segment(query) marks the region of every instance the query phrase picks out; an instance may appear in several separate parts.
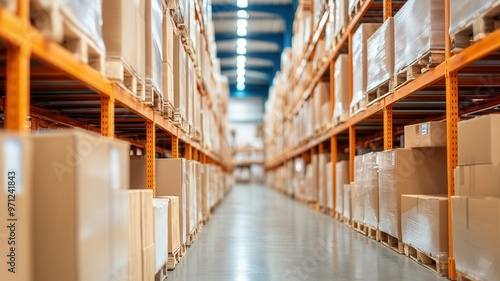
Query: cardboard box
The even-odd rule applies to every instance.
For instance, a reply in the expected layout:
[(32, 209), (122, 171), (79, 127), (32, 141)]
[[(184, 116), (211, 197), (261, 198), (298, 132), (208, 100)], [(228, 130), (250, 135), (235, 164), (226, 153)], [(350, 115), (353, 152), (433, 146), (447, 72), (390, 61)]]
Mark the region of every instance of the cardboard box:
[[(327, 181), (326, 190), (326, 198), (327, 206), (330, 210), (334, 210), (333, 205), (333, 192), (334, 184), (332, 168), (332, 162), (328, 162), (326, 166), (326, 183)], [(338, 188), (343, 189), (343, 186)]]
[(315, 154), (311, 157), (312, 174), (311, 183), (311, 201), (314, 202), (318, 202), (319, 196), (319, 161), (318, 156), (319, 155)]
[(319, 110), (314, 110), (315, 117), (316, 121), (315, 126), (315, 130), (318, 130), (322, 128), (322, 127), (325, 123), (324, 121), (325, 119), (323, 115), (323, 105), (328, 104), (328, 109), (330, 105), (330, 84), (328, 83), (323, 82), (319, 82), (315, 88), (314, 93), (314, 105), (315, 109), (321, 109)]
[(162, 51), (163, 47), (162, 38), (162, 27), (163, 15), (162, 0), (145, 0), (146, 8), (146, 24), (145, 29), (146, 51), (145, 61), (146, 63), (146, 75), (147, 83), (151, 83), (163, 98), (162, 86), (162, 67), (163, 55)]
[(351, 205), (352, 219), (357, 222), (362, 223), (364, 220), (365, 204), (364, 200), (365, 196), (365, 192), (363, 182), (358, 182), (354, 181), (356, 182), (351, 183), (351, 196), (352, 200), (351, 201)]
[[(326, 171), (327, 165), (327, 158), (326, 154), (319, 154), (318, 159), (319, 177), (318, 184), (318, 201), (320, 206), (323, 207), (327, 207), (327, 169)], [(290, 173), (284, 178), (288, 179), (292, 178), (291, 177)], [(291, 168), (293, 167), (288, 167)]]
[(168, 63), (172, 67), (174, 63), (174, 33), (175, 27), (173, 19), (170, 13), (163, 13), (162, 30), (162, 54), (164, 54), (163, 58), (163, 62)]
[(401, 202), (401, 216), (402, 238), (403, 243), (411, 246), (424, 253), (441, 261), (446, 262), (448, 257), (448, 198), (446, 194), (443, 195), (402, 195)]
[(487, 164), (492, 163), (500, 163), (500, 136), (500, 132), (498, 129), (500, 125), (500, 114), (493, 114), (491, 115), (483, 116), (468, 120), (459, 122), (458, 127), (458, 161), (459, 165)]
[(333, 116), (334, 116), (333, 125), (335, 126), (341, 123), (346, 120), (349, 115), (350, 98), (349, 89), (349, 69), (348, 54), (342, 54), (338, 56), (335, 62), (335, 71), (334, 75), (335, 79), (335, 90), (334, 88), (335, 102)]
[[(146, 74), (145, 53), (145, 21), (143, 16), (145, 12), (144, 1), (124, 0), (107, 0), (102, 2), (102, 28), (103, 38), (106, 48), (107, 57), (111, 58), (120, 59), (122, 63), (142, 79), (144, 79)], [(109, 64), (106, 70), (106, 74), (110, 77), (123, 80), (123, 70), (116, 70), (119, 65), (113, 65), (114, 68), (108, 68)]]
[(343, 217), (346, 219), (350, 220), (352, 216), (350, 215), (352, 214), (351, 207), (351, 200), (352, 202), (351, 193), (351, 185), (349, 184), (345, 184), (343, 187)]
[(149, 245), (154, 244), (154, 208), (152, 202), (153, 197), (152, 194), (152, 190), (142, 190), (141, 193), (141, 235), (142, 249)]
[(406, 126), (404, 128), (404, 134), (405, 148), (426, 147), (446, 147), (447, 143), (446, 122), (426, 122), (418, 124)]
[(159, 199), (165, 198), (169, 199), (168, 212), (168, 253), (172, 254), (176, 252), (179, 248), (181, 244), (180, 241), (180, 236), (179, 225), (180, 227), (179, 218), (179, 197), (175, 196), (160, 196)]
[(129, 252), (128, 256), (129, 260), (129, 274), (130, 280), (137, 281), (142, 280), (142, 254), (141, 231), (141, 190), (128, 190), (129, 208), (129, 225), (128, 229), (129, 239)]
[(196, 186), (197, 184), (195, 174), (195, 161), (189, 160), (186, 163), (186, 189), (187, 193), (186, 194), (187, 200), (186, 211), (187, 235), (194, 231), (196, 227), (197, 210), (196, 201), (197, 201), (196, 196), (197, 191)]
[(458, 196), (475, 196), (496, 197), (500, 197), (500, 164), (486, 164), (482, 165), (460, 166), (455, 168), (454, 173), (455, 194)]
[(187, 118), (186, 113), (187, 113), (186, 104), (187, 88), (186, 90), (187, 72), (187, 60), (186, 53), (183, 46), (179, 35), (174, 35), (174, 63), (173, 67), (174, 79), (174, 106), (180, 113), (183, 118)]
[(204, 168), (202, 164), (196, 161), (195, 166), (195, 173), (197, 186), (196, 187), (196, 198), (197, 214), (197, 218), (196, 223), (202, 222), (203, 220), (202, 205), (202, 187), (203, 183), (202, 174)]
[(156, 275), (155, 266), (155, 246), (154, 244), (150, 244), (150, 245), (142, 249), (142, 262), (143, 272), (142, 270), (143, 276), (143, 281), (150, 280), (155, 280), (155, 273)]
[(368, 71), (367, 80), (367, 92), (371, 91), (394, 76), (394, 19), (391, 17), (382, 24), (370, 37), (367, 42), (367, 67)]
[(500, 275), (500, 198), (452, 196), (452, 220), (453, 242), (454, 256), (457, 270), (478, 280), (497, 280)]
[(402, 239), (401, 224), (401, 194), (442, 194), (447, 193), (447, 161), (445, 148), (415, 148), (413, 149), (401, 148), (393, 150), (381, 152), (377, 153), (377, 160), (379, 167), (379, 229), (388, 234), (401, 240)]
[(363, 155), (363, 173), (362, 180), (364, 191), (364, 211), (363, 222), (373, 228), (377, 229), (379, 220), (379, 198), (378, 175), (378, 170), (377, 159), (376, 153), (368, 153)]
[(33, 211), (34, 217), (35, 268), (34, 275), (42, 280), (106, 280), (112, 275), (120, 274), (128, 268), (128, 245), (126, 236), (119, 235), (121, 231), (128, 222), (127, 207), (127, 198), (119, 193), (127, 188), (127, 172), (121, 163), (128, 159), (128, 144), (78, 130), (71, 130), (33, 136), (34, 150), (34, 173), (33, 178), (37, 178), (37, 187), (34, 193), (35, 202)]
[(158, 272), (161, 268), (168, 260), (168, 243), (169, 239), (168, 234), (168, 212), (169, 198), (153, 198), (154, 216), (154, 233), (155, 255), (155, 272)]
[(352, 37), (352, 51), (353, 69), (357, 71), (353, 71), (353, 95), (350, 106), (353, 107), (358, 103), (362, 106), (362, 105), (366, 105), (366, 95), (368, 68), (367, 67), (367, 41), (370, 36), (379, 28), (381, 24), (377, 23), (363, 23), (358, 27), (356, 31)]
[(340, 161), (336, 163), (336, 185), (335, 189), (336, 195), (335, 194), (336, 201), (335, 208), (336, 212), (341, 214), (344, 213), (346, 199), (344, 197), (344, 190), (345, 190), (344, 186), (349, 183), (349, 161)]
[[(2, 133), (0, 136), (0, 142), (2, 149), (0, 149), (0, 158), (4, 160), (0, 164), (0, 169), (2, 173), (0, 177), (1, 182), (0, 195), (0, 219), (2, 223), (2, 227), (0, 227), (0, 252), (2, 256), (2, 262), (0, 268), (0, 280), (25, 281), (30, 281), (35, 280), (34, 270), (35, 266), (34, 261), (34, 236), (33, 217), (34, 189), (32, 184), (33, 174), (33, 148), (30, 139), (26, 136)], [(8, 208), (14, 206), (14, 211)], [(16, 221), (8, 221), (11, 219), (16, 219)]]
[(157, 159), (156, 162), (155, 184), (156, 188), (156, 196), (179, 196), (180, 237), (182, 245), (186, 243), (186, 236), (189, 234), (187, 228), (187, 209), (188, 200), (186, 180), (187, 165), (185, 159), (181, 158), (174, 159)]
[(203, 171), (202, 174), (202, 183), (201, 190), (202, 204), (201, 202), (202, 208), (202, 214), (204, 221), (206, 218), (207, 220), (210, 215), (210, 200), (209, 202), (210, 196), (210, 188), (211, 184), (210, 175), (210, 170), (209, 165), (204, 165)]

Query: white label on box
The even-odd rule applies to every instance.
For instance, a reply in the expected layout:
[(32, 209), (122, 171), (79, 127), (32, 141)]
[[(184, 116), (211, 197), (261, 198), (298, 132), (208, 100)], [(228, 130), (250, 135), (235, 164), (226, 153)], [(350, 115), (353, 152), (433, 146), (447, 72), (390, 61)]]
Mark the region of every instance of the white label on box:
[(429, 123), (426, 123), (422, 124), (422, 133), (420, 134), (424, 135), (428, 135), (428, 127)]
[[(9, 193), (13, 186), (16, 194), (21, 194), (23, 189), (22, 178), (22, 168), (21, 170), (22, 162), (22, 149), (20, 141), (16, 139), (7, 139), (4, 144), (4, 168), (5, 166), (4, 175), (6, 178), (6, 182), (5, 187)], [(9, 181), (15, 183), (13, 184), (9, 184)]]
[(117, 148), (113, 147), (110, 150), (110, 173), (111, 173), (110, 177), (111, 183), (111, 189), (116, 190), (120, 189), (120, 185), (121, 185), (120, 181), (121, 177), (120, 172), (120, 154)]
[(395, 166), (395, 151), (392, 151), (391, 156), (391, 162), (392, 166)]

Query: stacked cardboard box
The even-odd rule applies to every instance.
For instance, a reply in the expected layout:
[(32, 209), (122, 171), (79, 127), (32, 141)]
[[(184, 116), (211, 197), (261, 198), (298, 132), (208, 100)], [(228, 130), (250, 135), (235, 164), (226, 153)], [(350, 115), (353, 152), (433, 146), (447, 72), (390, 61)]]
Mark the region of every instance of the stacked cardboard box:
[(455, 194), (452, 198), (452, 217), (453, 247), (457, 271), (472, 279), (485, 280), (496, 280), (500, 274), (500, 250), (499, 232), (500, 216), (500, 187), (498, 177), (500, 158), (500, 135), (497, 129), (500, 123), (500, 115), (488, 115), (465, 121), (460, 122), (458, 126), (458, 166), (455, 171)]
[[(129, 207), (126, 189), (129, 185), (127, 166), (129, 155), (129, 144), (80, 131), (61, 131), (54, 133), (37, 135), (32, 138), (34, 151), (33, 174), (29, 176), (37, 180), (37, 188), (33, 190), (32, 196), (37, 199), (32, 206), (33, 224), (31, 233), (34, 244), (34, 267), (32, 271), (35, 277), (45, 280), (107, 280), (111, 276), (127, 276), (129, 269)], [(9, 154), (20, 154), (21, 142), (16, 143), (6, 143), (9, 147)], [(24, 177), (20, 167), (15, 168), (19, 173), (14, 180), (18, 181)], [(23, 260), (28, 250), (24, 246), (19, 248)], [(28, 197), (19, 196), (19, 202), (28, 202)], [(28, 180), (25, 190), (30, 191)], [(20, 216), (24, 210), (20, 209)]]
[(343, 187), (343, 216), (344, 220), (346, 220), (350, 221), (352, 218), (352, 202), (351, 189), (351, 185), (349, 184), (345, 184)]
[(162, 199), (165, 198), (169, 200), (168, 209), (168, 227), (167, 225), (168, 231), (168, 254), (174, 254), (179, 250), (181, 243), (179, 234), (180, 234), (179, 206), (179, 196), (159, 196), (158, 199)]
[[(5, 261), (0, 268), (0, 280), (29, 281), (35, 280), (35, 267), (33, 238), (32, 234), (34, 231), (33, 221), (34, 217), (33, 208), (34, 196), (35, 190), (32, 185), (33, 153), (33, 145), (29, 138), (25, 136), (13, 135), (2, 133), (0, 136), (0, 141), (2, 149), (0, 150), (1, 158), (10, 161), (3, 161), (0, 165), (3, 172), (1, 179), (2, 184), (0, 190), (0, 217), (1, 221), (7, 223), (9, 219), (16, 219), (16, 221), (0, 228), (0, 236), (3, 240), (0, 244), (0, 251)], [(12, 232), (15, 237), (16, 246), (12, 247), (6, 240), (10, 237)], [(16, 207), (14, 212), (9, 211), (9, 203), (14, 204)], [(14, 248), (15, 252), (11, 252), (11, 247)]]
[(439, 51), (444, 51), (445, 43), (444, 0), (409, 0), (398, 12), (394, 17), (395, 61), (395, 74), (397, 74), (414, 62), (430, 51), (434, 52)]
[(329, 190), (329, 186), (331, 187), (332, 185), (330, 181), (332, 172), (331, 168), (330, 159), (330, 155), (326, 153), (324, 154), (319, 154), (318, 158), (319, 170), (319, 190), (318, 195), (319, 205), (324, 208), (330, 208), (328, 205), (328, 195), (331, 194), (331, 190)]
[(146, 50), (145, 54), (146, 70), (146, 78), (147, 90), (146, 94), (147, 100), (152, 101), (156, 103), (152, 88), (153, 87), (160, 95), (162, 100), (158, 101), (163, 103), (162, 80), (162, 72), (163, 52), (162, 54), (163, 46), (162, 39), (163, 17), (162, 0), (145, 0), (145, 10), (146, 18), (145, 34)]
[[(316, 86), (314, 92), (314, 111), (316, 118), (315, 129), (316, 131), (327, 126), (327, 123), (329, 123), (330, 99), (330, 83), (320, 82)], [(327, 112), (323, 112), (324, 105), (328, 109)]]
[(363, 155), (357, 155), (354, 159), (354, 180), (351, 184), (351, 189), (352, 203), (351, 207), (352, 211), (352, 220), (360, 223), (364, 221), (365, 203), (364, 201), (365, 197), (365, 190), (363, 174)]
[(367, 42), (367, 67), (368, 71), (367, 80), (367, 92), (371, 91), (392, 78), (394, 74), (394, 18), (389, 18), (370, 36)]
[(175, 103), (174, 90), (174, 42), (174, 33), (175, 27), (173, 19), (169, 13), (164, 13), (163, 23), (162, 33), (163, 31), (162, 38), (163, 46), (162, 53), (164, 54), (163, 58), (162, 67), (162, 90), (164, 95), (164, 99), (173, 109)]
[(368, 72), (367, 61), (367, 40), (381, 25), (373, 22), (368, 24), (361, 24), (353, 35), (352, 40), (353, 40), (352, 45), (353, 71), (353, 76), (353, 96), (351, 102), (350, 107), (355, 109), (350, 112), (352, 117), (355, 110), (358, 110), (366, 107), (367, 99), (366, 101), (367, 79)]
[[(350, 203), (349, 205), (344, 205), (347, 199), (344, 197), (349, 197), (350, 202), (350, 193), (348, 195), (344, 194), (345, 188), (343, 187), (349, 183), (349, 161), (340, 161), (336, 163), (336, 170), (335, 191), (336, 195), (335, 196), (336, 200), (335, 207), (335, 211), (339, 214), (343, 214), (345, 208), (350, 207)], [(348, 191), (350, 192), (350, 187)], [(350, 210), (348, 212), (350, 215)]]
[(166, 263), (168, 259), (168, 245), (169, 237), (168, 220), (169, 216), (168, 212), (169, 208), (169, 198), (153, 198), (154, 216), (154, 233), (155, 255), (155, 272), (159, 272)]
[(348, 55), (344, 54), (340, 54), (335, 62), (335, 71), (334, 75), (335, 81), (335, 105), (333, 115), (333, 125), (336, 126), (346, 121), (349, 116), (350, 95), (349, 92), (349, 68)]
[(334, 32), (334, 36), (339, 36), (337, 35), (343, 34), (349, 22), (348, 9), (348, 4), (347, 0), (335, 0), (335, 6), (334, 4), (335, 14), (335, 21)]
[[(430, 146), (420, 146), (420, 147), (396, 149), (377, 153), (377, 161), (379, 169), (379, 229), (384, 232), (400, 240), (404, 240), (401, 224), (401, 195), (406, 194), (443, 194), (447, 193), (447, 166), (446, 149), (441, 147)], [(407, 129), (414, 130), (420, 124)], [(438, 218), (441, 214), (435, 213), (434, 215)], [(421, 227), (428, 227), (425, 224)], [(414, 245), (418, 248), (420, 245)]]
[(379, 215), (379, 198), (378, 175), (378, 170), (376, 153), (371, 153), (363, 154), (363, 170), (362, 181), (364, 193), (364, 210), (363, 223), (369, 226), (374, 229), (378, 229)]

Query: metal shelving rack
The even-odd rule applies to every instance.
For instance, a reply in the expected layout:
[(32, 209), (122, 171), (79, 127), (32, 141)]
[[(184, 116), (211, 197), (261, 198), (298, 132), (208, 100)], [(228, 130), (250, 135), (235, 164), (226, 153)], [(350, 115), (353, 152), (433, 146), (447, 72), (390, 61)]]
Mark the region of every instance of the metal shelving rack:
[[(167, 119), (88, 65), (83, 63), (75, 56), (59, 44), (44, 37), (30, 22), (30, 0), (18, 0), (16, 15), (0, 6), (0, 50), (5, 50), (4, 63), (0, 72), (0, 82), (5, 81), (5, 100), (0, 101), (0, 109), (4, 111), (4, 126), (7, 131), (25, 132), (42, 127), (46, 128), (77, 127), (96, 132), (107, 137), (123, 139), (138, 147), (144, 148), (147, 165), (147, 188), (154, 190), (154, 160), (157, 153), (165, 154), (169, 150), (174, 158), (182, 155), (188, 159), (195, 159), (201, 162), (219, 165), (226, 171), (232, 171), (232, 164), (226, 158), (206, 148), (175, 126)], [(211, 114), (215, 115), (213, 104), (202, 82), (198, 80), (197, 86), (200, 94), (206, 98)], [(222, 120), (217, 120), (217, 132), (222, 135)], [(197, 5), (197, 15), (202, 25), (201, 13)]]
[[(345, 122), (322, 133), (317, 134), (310, 140), (272, 159), (266, 159), (265, 167), (268, 171), (286, 165), (287, 161), (300, 157), (309, 158), (311, 154), (324, 152), (329, 142), (332, 163), (336, 163), (338, 150), (342, 147), (349, 149), (350, 169), (350, 181), (354, 180), (354, 159), (356, 148), (366, 146), (367, 141), (382, 140), (385, 151), (392, 149), (397, 136), (402, 134), (404, 125), (434, 120), (447, 120), (447, 142), (448, 194), (449, 198), (454, 195), (454, 187), (453, 170), (458, 164), (458, 122), (462, 116), (495, 112), (500, 104), (500, 96), (496, 94), (500, 89), (500, 58), (496, 52), (500, 49), (500, 29), (494, 32), (455, 55), (451, 53), (451, 42), (449, 33), (450, 19), (450, 0), (445, 0), (446, 60), (407, 84), (397, 89), (391, 94), (370, 105), (362, 112), (350, 118)], [(330, 99), (332, 114), (334, 103), (334, 61), (341, 52), (349, 52), (350, 70), (352, 70), (352, 51), (351, 39), (358, 25), (363, 22), (368, 12), (382, 11), (384, 20), (393, 15), (405, 2), (388, 0), (379, 1), (363, 0), (357, 14), (351, 20), (342, 37), (329, 54), (326, 62), (313, 77), (299, 99), (290, 101), (293, 106), (290, 111), (285, 112), (285, 120), (290, 120), (293, 115), (297, 113), (312, 94), (315, 86), (329, 71), (330, 81)], [(291, 73), (295, 76), (290, 79), (292, 85), (297, 82), (297, 78), (306, 67), (325, 25), (327, 14), (324, 14), (317, 30), (313, 31), (313, 36), (299, 67)], [(451, 200), (449, 200), (448, 209), (449, 239), (449, 279), (456, 280), (456, 270), (453, 252), (451, 225)], [(278, 125), (265, 143), (272, 142), (283, 130), (283, 125)], [(352, 71), (350, 71), (350, 96), (352, 99), (353, 79)], [(373, 122), (380, 124), (367, 130), (362, 129)], [(333, 182), (335, 182), (336, 166), (332, 165)], [(333, 203), (335, 204), (335, 191), (333, 191)]]

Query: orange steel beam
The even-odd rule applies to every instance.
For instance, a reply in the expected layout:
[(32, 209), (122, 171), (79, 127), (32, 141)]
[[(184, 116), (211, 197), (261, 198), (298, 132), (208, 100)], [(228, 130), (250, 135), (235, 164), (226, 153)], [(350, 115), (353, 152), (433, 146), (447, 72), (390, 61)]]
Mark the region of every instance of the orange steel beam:
[(385, 106), (383, 110), (383, 118), (384, 138), (384, 150), (392, 150), (393, 146), (393, 110), (392, 105), (388, 105), (390, 106)]
[(332, 213), (331, 211), (332, 216), (335, 216), (336, 204), (336, 187), (337, 189), (336, 182), (336, 172), (337, 152), (337, 140), (336, 136), (331, 136), (330, 142), (330, 146), (331, 152), (330, 150), (331, 159), (331, 163), (332, 169), (331, 167), (332, 177), (332, 206)]
[(115, 126), (114, 109), (114, 101), (112, 101), (109, 97), (105, 96), (101, 96), (101, 135), (108, 137), (114, 137)]
[(6, 95), (5, 118), (5, 128), (10, 131), (26, 132), (30, 129), (27, 125), (27, 118), (29, 114), (30, 104), (30, 84), (29, 80), (30, 70), (30, 50), (27, 44), (16, 45), (7, 44), (7, 68)]
[(350, 182), (354, 182), (354, 158), (356, 154), (356, 131), (354, 126), (350, 126), (349, 129), (349, 168), (350, 166), (349, 172), (349, 176)]
[(185, 147), (185, 156), (186, 160), (192, 160), (192, 148), (191, 144), (186, 144)]
[(30, 16), (29, 12), (30, 8), (29, 4), (30, 0), (17, 0), (17, 15), (20, 19), (24, 20), (27, 22), (29, 22), (29, 16)]
[(333, 120), (335, 104), (335, 81), (334, 77), (335, 77), (334, 73), (335, 69), (335, 64), (333, 60), (330, 63), (330, 114), (329, 123), (331, 123), (332, 125)]
[(384, 21), (391, 17), (392, 17), (392, 0), (384, 0), (383, 5), (383, 13)]
[[(447, 166), (448, 188), (448, 236), (449, 240), (448, 267), (448, 278), (451, 280), (456, 280), (456, 265), (454, 257), (452, 223), (452, 219), (451, 198), (454, 194), (454, 170), (458, 163), (458, 122), (459, 118), (458, 111), (458, 73), (450, 71), (451, 45), (451, 41), (449, 32), (445, 32), (445, 43), (446, 65), (445, 70), (446, 92), (446, 100), (447, 154)], [(450, 26), (450, 0), (445, 0), (445, 30), (448, 31)]]
[(179, 158), (179, 140), (178, 136), (174, 135), (172, 135), (171, 146), (172, 154), (172, 158)]
[(147, 121), (146, 128), (146, 188), (153, 190), (153, 198), (155, 195), (155, 136), (156, 130), (154, 121)]

